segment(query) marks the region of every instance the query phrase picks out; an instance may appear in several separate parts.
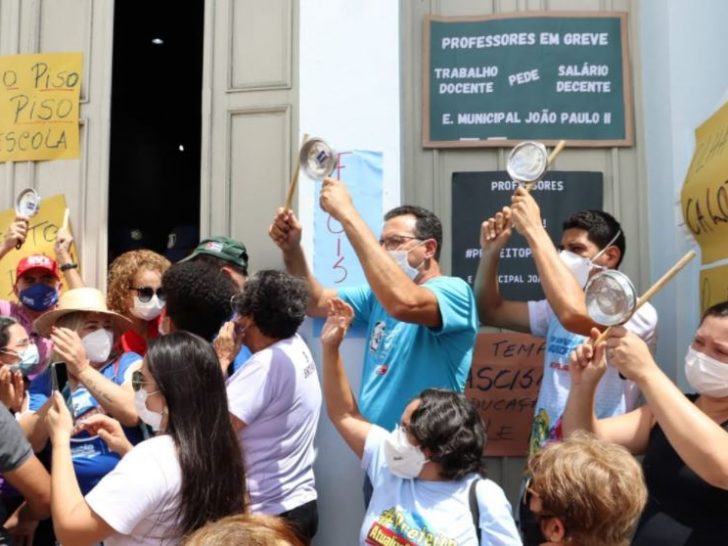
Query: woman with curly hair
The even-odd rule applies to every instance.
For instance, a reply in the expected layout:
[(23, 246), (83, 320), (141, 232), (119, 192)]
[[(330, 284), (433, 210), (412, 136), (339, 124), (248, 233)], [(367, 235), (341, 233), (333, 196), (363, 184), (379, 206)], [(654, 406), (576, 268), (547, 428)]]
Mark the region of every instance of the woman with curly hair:
[(165, 304), (165, 296), (161, 286), (162, 275), (172, 265), (165, 257), (149, 250), (133, 250), (120, 255), (112, 262), (109, 272), (107, 302), (109, 309), (129, 318), (134, 325), (121, 335), (120, 342), (122, 351), (139, 353), (142, 357), (146, 353), (148, 341), (159, 335), (159, 325)]

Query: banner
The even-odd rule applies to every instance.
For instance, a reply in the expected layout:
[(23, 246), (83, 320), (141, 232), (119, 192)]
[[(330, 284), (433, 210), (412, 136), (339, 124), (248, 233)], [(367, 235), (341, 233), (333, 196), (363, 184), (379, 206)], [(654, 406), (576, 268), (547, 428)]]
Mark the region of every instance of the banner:
[(681, 206), (685, 224), (694, 236), (701, 249), (702, 263), (706, 264), (728, 257), (728, 173), (728, 102), (696, 129), (696, 148), (681, 193)]
[(0, 161), (15, 161), (79, 158), (79, 104), (81, 83), (82, 53), (44, 53), (0, 57)]
[[(335, 288), (360, 285), (367, 282), (357, 256), (350, 244), (342, 226), (318, 206), (318, 196), (321, 186), (317, 182), (315, 186), (314, 243), (313, 274), (325, 288)], [(355, 150), (350, 152), (339, 153), (337, 168), (332, 175), (345, 183), (358, 212), (376, 236), (380, 235), (383, 220), (382, 203), (383, 173), (381, 152)], [(366, 333), (362, 328), (352, 328), (347, 335), (351, 337), (364, 337)], [(319, 335), (323, 321), (317, 319), (314, 323), (314, 334)]]
[[(66, 206), (65, 198), (63, 194), (42, 199), (38, 214), (30, 219), (29, 231), (25, 241), (20, 250), (12, 250), (0, 260), (0, 299), (15, 299), (13, 292), (13, 286), (15, 282), (15, 273), (18, 262), (24, 257), (32, 254), (43, 253), (55, 260), (54, 245), (57, 233), (62, 225)], [(14, 208), (0, 212), (0, 232), (3, 236), (16, 215)], [(70, 250), (73, 261), (80, 264), (77, 251), (74, 241)], [(73, 234), (69, 220), (68, 230)]]
[(478, 335), (474, 351), (473, 361), (465, 393), (477, 408), (485, 424), (488, 438), (485, 454), (489, 456), (527, 456), (529, 449), (529, 441), (534, 411), (543, 375), (543, 364), (546, 340), (525, 334), (509, 332), (498, 333), (482, 333)]

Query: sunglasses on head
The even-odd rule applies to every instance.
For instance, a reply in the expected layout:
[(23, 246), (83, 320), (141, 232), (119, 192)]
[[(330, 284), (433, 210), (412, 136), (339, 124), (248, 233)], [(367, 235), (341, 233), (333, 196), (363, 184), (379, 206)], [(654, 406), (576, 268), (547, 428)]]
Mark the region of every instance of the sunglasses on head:
[(160, 301), (165, 301), (166, 295), (164, 291), (161, 287), (156, 290), (150, 287), (132, 287), (131, 289), (136, 291), (138, 297), (140, 301), (145, 303), (151, 300), (155, 293)]
[(140, 370), (137, 370), (132, 373), (131, 382), (132, 387), (134, 391), (139, 391), (144, 385), (146, 383), (142, 374)]

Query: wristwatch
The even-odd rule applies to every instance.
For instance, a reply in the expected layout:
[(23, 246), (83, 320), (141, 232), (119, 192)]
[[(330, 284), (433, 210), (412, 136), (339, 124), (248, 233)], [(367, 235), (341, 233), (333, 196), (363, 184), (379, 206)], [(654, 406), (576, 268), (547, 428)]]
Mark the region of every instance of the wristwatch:
[(78, 268), (78, 264), (73, 262), (69, 262), (61, 265), (59, 269), (63, 272), (67, 271), (71, 269), (75, 269)]

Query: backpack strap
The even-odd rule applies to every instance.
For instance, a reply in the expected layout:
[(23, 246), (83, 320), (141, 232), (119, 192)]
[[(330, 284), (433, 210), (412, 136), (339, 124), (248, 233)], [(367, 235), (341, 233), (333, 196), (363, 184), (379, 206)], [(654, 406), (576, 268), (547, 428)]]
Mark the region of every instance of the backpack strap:
[(473, 524), (475, 528), (477, 541), (480, 542), (480, 530), (479, 525), (480, 513), (476, 489), (479, 482), (481, 478), (475, 478), (471, 483), (469, 490), (469, 506), (473, 520)]

